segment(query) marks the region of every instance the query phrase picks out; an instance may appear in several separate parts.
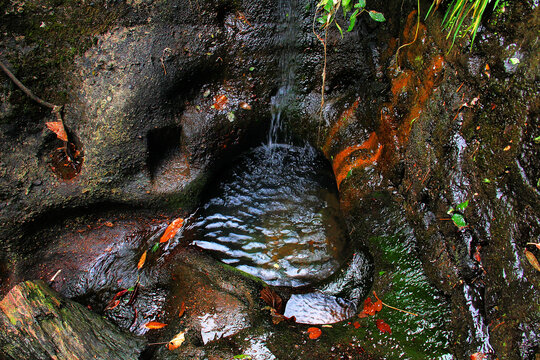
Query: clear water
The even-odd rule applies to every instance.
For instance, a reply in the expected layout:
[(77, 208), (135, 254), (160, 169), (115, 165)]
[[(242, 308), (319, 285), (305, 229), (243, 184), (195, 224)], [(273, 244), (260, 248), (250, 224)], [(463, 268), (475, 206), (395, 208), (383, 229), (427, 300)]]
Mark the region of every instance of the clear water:
[(259, 146), (242, 156), (221, 178), (213, 193), (198, 214), (193, 226), (195, 231), (193, 244), (210, 251), (222, 261), (259, 278), (272, 285), (287, 286), (298, 286), (315, 283), (328, 277), (339, 269), (344, 260), (344, 250), (347, 244), (346, 228), (341, 219), (336, 186), (329, 164), (311, 146), (299, 147), (288, 145)]

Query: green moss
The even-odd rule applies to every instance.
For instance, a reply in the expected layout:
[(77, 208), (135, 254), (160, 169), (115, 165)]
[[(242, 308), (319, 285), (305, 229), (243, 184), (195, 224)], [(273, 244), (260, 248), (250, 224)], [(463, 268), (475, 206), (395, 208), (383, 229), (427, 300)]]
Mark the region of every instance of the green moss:
[[(31, 0), (23, 2), (21, 8), (13, 9), (9, 5), (3, 4), (0, 8), (8, 8), (0, 14), (0, 32), (5, 35), (5, 39), (15, 39), (16, 45), (4, 53), (18, 78), (37, 95), (50, 102), (58, 104), (64, 104), (69, 101), (66, 89), (67, 85), (63, 79), (63, 75), (72, 68), (75, 57), (83, 54), (89, 48), (97, 42), (97, 36), (114, 26), (127, 7), (125, 5), (105, 6), (105, 1), (85, 2), (70, 0)], [(13, 104), (18, 104), (19, 110), (12, 113), (21, 115), (21, 109), (25, 115), (33, 114), (40, 115), (40, 108), (34, 104), (21, 93), (17, 93), (10, 99)]]
[(219, 262), (218, 264), (222, 266), (225, 269), (238, 274), (242, 277), (248, 278), (249, 279), (264, 286), (268, 286), (268, 284), (261, 279), (244, 271), (238, 269), (232, 266)]

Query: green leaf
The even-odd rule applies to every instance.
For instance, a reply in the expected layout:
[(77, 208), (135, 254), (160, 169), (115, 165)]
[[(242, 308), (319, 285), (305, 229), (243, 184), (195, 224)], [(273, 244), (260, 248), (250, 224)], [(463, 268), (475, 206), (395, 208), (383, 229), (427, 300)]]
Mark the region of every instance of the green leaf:
[(468, 206), (469, 204), (469, 200), (467, 200), (461, 203), (456, 206), (456, 210), (460, 211), (464, 211)]
[(250, 360), (253, 358), (250, 355), (242, 354), (238, 355), (236, 355), (232, 358), (235, 359), (243, 359)]
[(135, 288), (133, 287), (131, 287), (126, 290), (129, 292), (133, 292)]
[(152, 253), (156, 252), (159, 248), (159, 243), (157, 243), (152, 247), (151, 251)]
[(512, 65), (516, 65), (520, 63), (520, 62), (519, 58), (517, 58), (513, 57), (509, 59), (509, 60)]
[(532, 140), (535, 141), (533, 142), (540, 143), (540, 136), (536, 137)]
[(383, 270), (381, 271), (379, 271), (379, 275), (381, 276), (385, 274), (387, 272)]
[(369, 12), (370, 17), (374, 20), (378, 22), (383, 22), (386, 20), (383, 14), (379, 12), (371, 10)]
[(351, 16), (349, 20), (350, 22), (349, 26), (347, 30), (347, 32), (348, 32), (352, 31), (355, 25), (357, 17), (359, 10), (357, 9)]
[(485, 183), (491, 183), (491, 182), (488, 178), (484, 178), (483, 181)]
[(326, 23), (327, 15), (323, 15), (325, 16), (318, 17), (317, 20), (319, 23), (324, 24)]
[(347, 9), (349, 7), (350, 3), (351, 0), (342, 0), (342, 5), (344, 9)]
[(346, 176), (346, 178), (349, 178), (352, 174), (352, 169), (350, 170), (349, 171)]
[(454, 213), (451, 218), (455, 225), (460, 229), (464, 228), (464, 227), (468, 226), (467, 221), (466, 223), (464, 216), (458, 213)]
[(356, 3), (354, 7), (357, 8), (365, 8), (366, 4), (366, 1), (364, 0), (359, 0), (357, 4)]
[(251, 72), (255, 70), (255, 67), (250, 67), (249, 70)]
[(333, 6), (333, 2), (332, 0), (328, 0), (324, 7), (324, 9), (326, 12), (330, 12), (331, 11)]
[(343, 33), (342, 29), (338, 23), (336, 21), (335, 24), (338, 29), (340, 33), (342, 38), (343, 38)]

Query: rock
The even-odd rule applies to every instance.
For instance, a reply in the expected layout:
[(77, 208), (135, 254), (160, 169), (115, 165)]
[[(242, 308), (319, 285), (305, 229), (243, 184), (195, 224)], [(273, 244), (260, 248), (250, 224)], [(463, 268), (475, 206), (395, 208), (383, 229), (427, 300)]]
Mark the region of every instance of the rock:
[(122, 331), (98, 315), (93, 313), (81, 305), (64, 298), (53, 290), (41, 280), (24, 282), (14, 287), (0, 302), (0, 354), (7, 359), (79, 359), (90, 359), (103, 358), (104, 354), (110, 359), (134, 360), (138, 359), (146, 341)]

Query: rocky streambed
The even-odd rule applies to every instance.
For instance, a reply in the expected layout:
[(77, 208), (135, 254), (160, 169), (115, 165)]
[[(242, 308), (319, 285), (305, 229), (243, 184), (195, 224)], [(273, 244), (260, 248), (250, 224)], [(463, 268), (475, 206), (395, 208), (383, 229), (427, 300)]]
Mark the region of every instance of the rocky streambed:
[[(311, 30), (315, 3), (227, 1), (102, 1), (90, 2), (54, 1), (15, 1), (0, 3), (0, 57), (21, 81), (41, 97), (66, 106), (62, 117), (81, 164), (63, 172), (62, 143), (44, 124), (56, 118), (24, 96), (7, 77), (0, 76), (0, 247), (0, 358), (69, 358), (75, 354), (132, 359), (312, 359), (471, 359), (536, 359), (539, 342), (538, 271), (530, 261), (540, 254), (535, 244), (540, 242), (538, 82), (538, 5), (533, 1), (507, 3), (485, 18), (472, 51), (464, 38), (452, 47), (440, 27), (441, 11), (416, 25), (417, 1), (369, 1), (369, 7), (385, 14), (384, 24), (360, 18), (355, 30), (341, 37), (337, 31), (328, 34), (325, 104), (320, 112), (323, 49)], [(330, 181), (339, 206), (338, 233), (337, 254), (322, 245), (321, 232), (301, 246), (332, 255), (323, 276), (309, 263), (310, 280), (295, 288), (239, 266), (204, 247), (193, 236), (192, 227), (208, 199), (220, 199), (218, 184), (244, 155), (267, 141), (268, 131), (284, 81), (290, 98), (279, 112), (289, 143), (314, 148)], [(333, 301), (346, 307), (344, 320), (298, 321), (283, 315), (286, 306), (300, 303), (300, 309)], [(262, 261), (278, 274), (285, 264), (274, 257), (298, 261), (285, 249)], [(185, 222), (165, 242), (159, 242), (177, 218)], [(291, 231), (267, 233), (267, 241), (286, 241)], [(170, 340), (182, 338), (181, 345), (170, 351)], [(422, 15), (432, 3), (420, 1)], [(284, 53), (294, 66), (283, 67)], [(307, 184), (286, 181), (294, 189)], [(148, 329), (148, 322), (165, 324)], [(303, 255), (304, 247), (291, 249)], [(255, 254), (248, 264), (259, 262)]]

